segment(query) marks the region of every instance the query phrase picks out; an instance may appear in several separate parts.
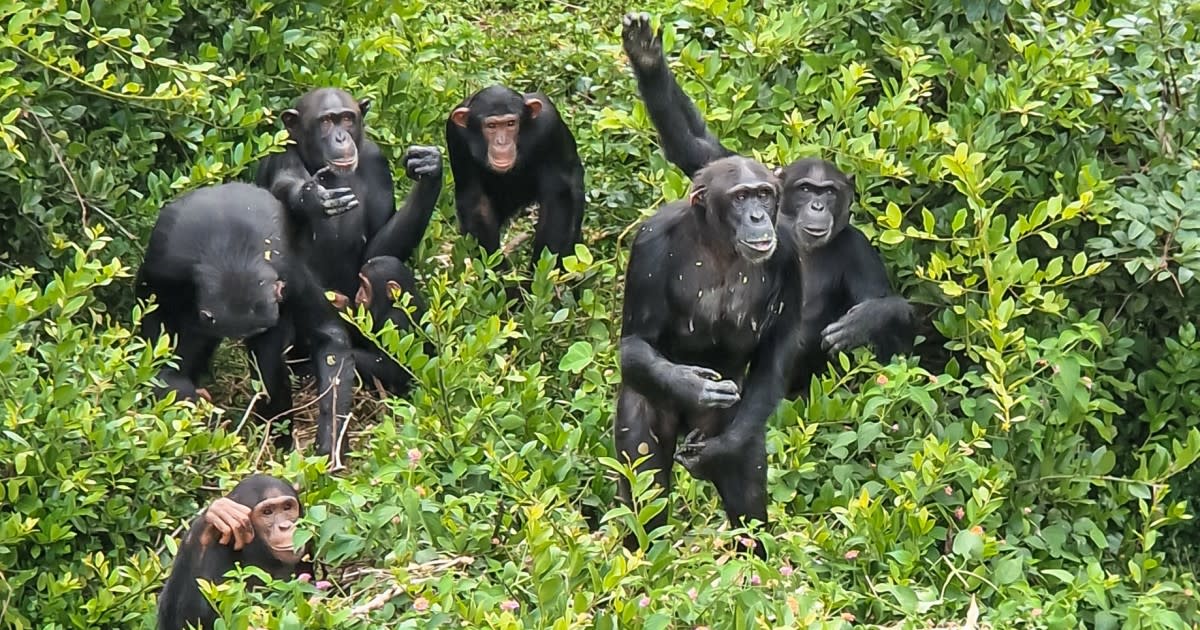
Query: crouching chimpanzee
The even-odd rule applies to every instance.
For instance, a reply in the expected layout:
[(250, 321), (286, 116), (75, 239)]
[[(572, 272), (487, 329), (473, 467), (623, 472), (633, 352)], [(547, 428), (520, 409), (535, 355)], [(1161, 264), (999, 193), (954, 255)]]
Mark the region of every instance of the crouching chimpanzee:
[(202, 579), (214, 583), (222, 582), (226, 573), (237, 565), (258, 567), (276, 579), (285, 579), (295, 575), (300, 567), (303, 554), (294, 548), (295, 523), (304, 513), (295, 488), (271, 476), (256, 474), (241, 481), (227, 497), (218, 499), (193, 521), (181, 543), (170, 575), (158, 600), (158, 630), (179, 630), (194, 626), (211, 630), (216, 620), (216, 613), (200, 591), (197, 580)]
[[(427, 307), (417, 287), (415, 275), (403, 262), (393, 256), (378, 256), (365, 263), (359, 273), (360, 284), (353, 301), (355, 306), (363, 306), (370, 315), (374, 333), (379, 334), (390, 321), (401, 335), (420, 321)], [(365, 385), (375, 384), (394, 395), (401, 396), (408, 392), (412, 374), (386, 352), (355, 329), (354, 352), (356, 368)], [(351, 307), (349, 296), (337, 294), (333, 302), (340, 310)], [(412, 313), (397, 304), (404, 293), (410, 296)], [(425, 342), (426, 355), (433, 356), (435, 349), (431, 343)]]
[[(178, 370), (162, 376), (166, 382), (184, 394), (195, 392), (196, 381), (206, 372), (215, 350), (223, 338), (244, 339), (258, 367), (270, 399), (261, 413), (268, 418), (284, 418), (292, 408), (291, 389), (283, 358), (289, 323), (316, 349), (319, 408), (316, 446), (319, 454), (331, 454), (338, 465), (346, 440), (345, 426), (350, 411), (355, 369), (348, 336), (338, 314), (305, 264), (294, 257), (285, 238), (283, 207), (268, 191), (246, 184), (230, 183), (197, 190), (168, 204), (159, 215), (137, 277), (137, 296), (143, 300), (155, 295), (159, 306), (143, 318), (142, 335), (151, 340), (166, 332), (177, 337)], [(290, 429), (279, 434), (276, 445), (285, 448), (291, 446)]]
[[(804, 312), (801, 323), (805, 348), (793, 374), (790, 394), (806, 393), (813, 373), (823, 371), (830, 352), (846, 351), (870, 344), (882, 362), (911, 348), (914, 332), (911, 307), (904, 298), (895, 294), (880, 256), (861, 232), (849, 224), (849, 210), (855, 194), (854, 181), (825, 160), (801, 159), (779, 171), (782, 182), (779, 230), (795, 236), (797, 261), (804, 295)], [(662, 47), (661, 33), (655, 33), (646, 14), (629, 14), (624, 17), (623, 43), (637, 79), (639, 90), (668, 160), (692, 176), (712, 161), (733, 154), (707, 128), (696, 107), (680, 87), (669, 68)]]
[(538, 218), (535, 230), (533, 259), (535, 263), (544, 248), (561, 257), (572, 254), (574, 244), (580, 243), (584, 204), (584, 170), (577, 153), (575, 140), (548, 97), (541, 93), (521, 94), (504, 86), (490, 86), (467, 98), (450, 115), (446, 124), (447, 149), (455, 180), (456, 208), (461, 232), (474, 236), (488, 254), (499, 250), (501, 229), (520, 210), (534, 202), (538, 204)]
[[(749, 158), (731, 157), (712, 162), (695, 176), (689, 200), (667, 204), (642, 225), (632, 247), (626, 275), (620, 354), (622, 373), (614, 432), (619, 459), (630, 462), (649, 456), (642, 468), (655, 470), (655, 481), (670, 495), (672, 458), (681, 463), (694, 477), (711, 480), (719, 491), (728, 519), (737, 526), (751, 519), (767, 522), (765, 424), (785, 393), (788, 368), (798, 352), (799, 288), (787, 272), (793, 254), (786, 238), (778, 238), (774, 225), (780, 183), (768, 169)], [(622, 478), (618, 492), (624, 501), (630, 501), (630, 485)], [(647, 525), (647, 531), (666, 523), (665, 511)], [(676, 440), (686, 433), (685, 444), (676, 452)], [(630, 536), (625, 544), (636, 547), (636, 538)], [(765, 557), (760, 544), (754, 550)]]
[(347, 93), (330, 87), (309, 91), (298, 100), (295, 108), (284, 111), (281, 117), (292, 141), (285, 152), (271, 155), (259, 164), (255, 183), (271, 191), (287, 208), (295, 251), (311, 266), (323, 287), (345, 295), (351, 295), (358, 285), (357, 275), (361, 265), (374, 256), (389, 255), (406, 261), (419, 245), (440, 195), (443, 177), (441, 153), (436, 147), (410, 146), (404, 158), (406, 175), (417, 182), (401, 210), (396, 211), (391, 168), (379, 147), (364, 135), (363, 120), (370, 106), (369, 99), (356, 100)]

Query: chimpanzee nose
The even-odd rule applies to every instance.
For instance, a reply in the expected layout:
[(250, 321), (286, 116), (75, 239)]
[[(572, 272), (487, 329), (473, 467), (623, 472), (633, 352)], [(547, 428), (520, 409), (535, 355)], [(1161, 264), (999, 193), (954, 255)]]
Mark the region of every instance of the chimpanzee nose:
[(813, 201), (810, 206), (813, 211), (818, 212), (823, 212), (825, 209), (825, 205), (823, 202)]
[(765, 213), (761, 211), (756, 211), (751, 213), (750, 217), (751, 223), (761, 223), (765, 221), (767, 217)]

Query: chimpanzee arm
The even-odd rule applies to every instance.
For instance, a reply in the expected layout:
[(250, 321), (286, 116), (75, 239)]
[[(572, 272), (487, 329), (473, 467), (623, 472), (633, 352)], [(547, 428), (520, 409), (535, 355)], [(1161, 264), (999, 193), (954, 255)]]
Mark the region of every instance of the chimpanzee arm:
[(698, 435), (695, 431), (677, 451), (675, 457), (694, 477), (703, 478), (714, 469), (721, 469), (730, 460), (744, 457), (746, 448), (765, 433), (766, 423), (783, 399), (790, 383), (791, 371), (804, 348), (804, 332), (799, 324), (802, 297), (798, 287), (785, 287), (777, 302), (771, 306), (777, 310), (776, 319), (755, 350), (742, 391), (742, 397), (732, 420), (720, 434), (713, 436)]
[(661, 33), (652, 32), (648, 14), (630, 14), (625, 15), (623, 25), (623, 43), (638, 82), (639, 90), (650, 118), (659, 134), (660, 143), (668, 160), (684, 171), (689, 178), (707, 164), (717, 159), (733, 155), (708, 129), (696, 106), (681, 88), (668, 66), (662, 46)]
[(325, 216), (337, 215), (357, 207), (359, 202), (350, 187), (327, 188), (319, 182), (323, 169), (314, 175), (309, 173), (298, 153), (289, 149), (283, 153), (270, 155), (260, 162), (256, 175), (256, 185), (269, 191), (285, 205), (290, 217), (303, 221), (315, 221)]
[(669, 227), (651, 219), (644, 224), (633, 246), (626, 275), (620, 354), (623, 381), (648, 398), (671, 401), (682, 408), (691, 409), (726, 408), (736, 403), (739, 397), (737, 385), (711, 369), (696, 366), (676, 364), (665, 357), (656, 347), (675, 314), (671, 312), (666, 279), (670, 273), (667, 260)]
[[(370, 239), (365, 250), (364, 261), (383, 255), (393, 256), (402, 261), (407, 261), (421, 242), (440, 195), (443, 182), (442, 155), (436, 147), (414, 146), (409, 148), (405, 156), (405, 168), (408, 177), (416, 182), (399, 212), (390, 212), (394, 207), (394, 200), (384, 222), (379, 226), (374, 225), (375, 220), (371, 215), (367, 216), (372, 222)], [(391, 176), (385, 165), (382, 177), (387, 177), (387, 199), (393, 200)]]
[(582, 168), (577, 158), (572, 163), (554, 164), (549, 162), (543, 167), (545, 171), (539, 182), (538, 201), (539, 207), (534, 239), (534, 264), (540, 256), (544, 247), (561, 258), (573, 253), (573, 246), (582, 240), (581, 230), (584, 208), (584, 185)]
[(822, 346), (830, 352), (847, 351), (866, 344), (874, 346), (878, 359), (887, 362), (894, 354), (911, 349), (914, 335), (911, 307), (905, 298), (894, 293), (889, 281), (887, 271), (879, 254), (862, 233), (852, 226), (846, 226), (844, 258), (847, 270), (844, 276), (844, 290), (853, 306), (840, 318), (822, 331)]

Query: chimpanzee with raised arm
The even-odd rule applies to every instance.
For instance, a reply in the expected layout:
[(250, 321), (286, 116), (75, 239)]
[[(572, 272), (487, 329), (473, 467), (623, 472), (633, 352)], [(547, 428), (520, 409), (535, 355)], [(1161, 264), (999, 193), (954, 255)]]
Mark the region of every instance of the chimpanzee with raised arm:
[[(793, 236), (804, 298), (803, 337), (805, 350), (796, 364), (790, 393), (806, 393), (812, 374), (824, 370), (830, 353), (871, 345), (882, 362), (911, 348), (914, 335), (911, 306), (893, 291), (880, 255), (861, 232), (849, 223), (849, 211), (855, 195), (854, 180), (826, 161), (802, 158), (779, 171), (782, 187), (777, 229)], [(691, 99), (684, 93), (669, 68), (662, 47), (661, 34), (653, 31), (647, 14), (626, 14), (623, 23), (623, 44), (638, 82), (639, 90), (668, 160), (692, 177), (708, 163), (733, 154), (708, 129)]]

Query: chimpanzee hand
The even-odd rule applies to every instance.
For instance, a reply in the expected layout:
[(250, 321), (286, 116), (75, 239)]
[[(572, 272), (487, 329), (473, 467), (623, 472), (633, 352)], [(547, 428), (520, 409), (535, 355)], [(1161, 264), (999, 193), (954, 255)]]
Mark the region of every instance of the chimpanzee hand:
[(622, 39), (624, 49), (634, 67), (642, 69), (653, 68), (664, 63), (661, 32), (656, 33), (651, 29), (649, 13), (627, 13), (623, 19)]
[(841, 318), (827, 326), (821, 333), (822, 339), (822, 349), (833, 353), (850, 350), (868, 343), (872, 314), (867, 306), (868, 302), (864, 302), (856, 305), (847, 311)]
[(690, 432), (683, 443), (676, 451), (674, 459), (686, 469), (694, 478), (704, 480), (712, 479), (714, 470), (720, 472), (724, 467), (723, 462), (737, 453), (739, 444), (728, 434), (707, 437), (697, 428)]
[(406, 174), (410, 179), (418, 180), (436, 177), (440, 177), (442, 173), (442, 158), (439, 148), (431, 146), (413, 145), (408, 148), (404, 158)]
[(326, 216), (338, 216), (359, 206), (359, 201), (351, 188), (347, 187), (328, 188), (324, 185), (333, 174), (331, 167), (325, 166), (309, 177), (302, 186), (300, 192), (300, 202), (303, 206), (319, 208)]
[(738, 385), (730, 380), (723, 380), (719, 373), (711, 369), (688, 365), (678, 365), (676, 369), (676, 394), (700, 409), (717, 409), (731, 407), (741, 399)]
[[(252, 509), (230, 499), (224, 497), (214, 501), (205, 512), (204, 518), (209, 528), (216, 529), (220, 535), (219, 544), (226, 545), (232, 541), (234, 550), (240, 550), (252, 541), (254, 537), (254, 531), (251, 519)], [(210, 544), (210, 540), (202, 540), (203, 544)], [(205, 536), (211, 536), (206, 529)]]

